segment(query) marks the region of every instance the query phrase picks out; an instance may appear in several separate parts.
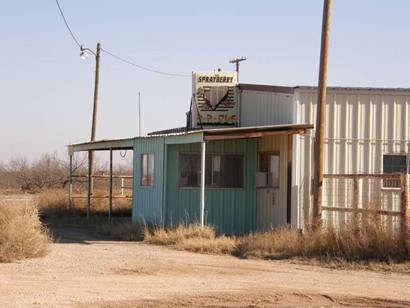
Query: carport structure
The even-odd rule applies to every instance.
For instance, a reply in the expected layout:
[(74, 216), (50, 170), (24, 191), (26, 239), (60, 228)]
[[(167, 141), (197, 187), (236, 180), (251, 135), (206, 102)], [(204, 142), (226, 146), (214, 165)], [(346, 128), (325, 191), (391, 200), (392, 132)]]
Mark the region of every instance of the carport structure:
[[(69, 145), (68, 146), (69, 163), (68, 190), (69, 209), (72, 209), (73, 197), (73, 161), (74, 153), (79, 152), (102, 151), (109, 151), (109, 173), (108, 177), (109, 181), (109, 193), (108, 197), (109, 201), (108, 214), (108, 219), (111, 220), (113, 199), (113, 178), (115, 177), (113, 174), (113, 151), (129, 150), (133, 150), (134, 138), (127, 138), (125, 139), (105, 140)], [(91, 206), (93, 195), (91, 182), (93, 177), (98, 177), (98, 176), (91, 174), (91, 162), (88, 158), (88, 173), (87, 177), (88, 183), (87, 188), (87, 217), (90, 217)]]

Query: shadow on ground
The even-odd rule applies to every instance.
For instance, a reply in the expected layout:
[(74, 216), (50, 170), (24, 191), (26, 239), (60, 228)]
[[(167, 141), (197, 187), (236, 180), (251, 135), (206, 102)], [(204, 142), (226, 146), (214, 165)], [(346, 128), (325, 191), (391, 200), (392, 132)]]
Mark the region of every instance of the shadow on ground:
[[(86, 217), (71, 217), (68, 219), (63, 218), (57, 219), (56, 218), (50, 219), (46, 218), (42, 219), (44, 227), (47, 227), (56, 243), (73, 243), (90, 244), (90, 242), (103, 241), (117, 241), (118, 239), (111, 235), (109, 231), (111, 227), (115, 226), (114, 222), (111, 224), (107, 222), (106, 218), (98, 217), (94, 217), (88, 221)], [(131, 221), (131, 217), (115, 217), (113, 221)]]

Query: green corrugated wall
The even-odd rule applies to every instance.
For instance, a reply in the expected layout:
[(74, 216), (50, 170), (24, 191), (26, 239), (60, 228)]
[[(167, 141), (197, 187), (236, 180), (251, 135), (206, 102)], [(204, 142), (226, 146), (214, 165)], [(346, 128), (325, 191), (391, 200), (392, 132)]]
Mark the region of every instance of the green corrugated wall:
[[(137, 222), (162, 223), (163, 188), (164, 178), (163, 179), (164, 153), (164, 137), (158, 137), (156, 138), (136, 138), (134, 145), (134, 170), (133, 193), (133, 209), (132, 218), (133, 222)], [(154, 153), (154, 187), (141, 187), (140, 183), (141, 179), (141, 153)]]
[[(239, 140), (207, 142), (206, 149), (207, 154), (215, 153), (244, 154), (244, 187), (240, 189), (220, 189), (214, 188), (206, 189), (205, 204), (205, 215), (206, 223), (215, 226), (217, 233), (234, 234), (244, 234), (256, 229), (256, 200), (255, 177), (257, 149), (257, 144), (256, 139), (248, 139), (246, 140)], [(179, 174), (179, 153), (200, 153), (201, 143), (192, 143), (194, 144), (172, 145), (168, 145), (167, 152), (166, 188), (165, 215), (165, 224), (168, 226), (174, 226), (181, 223), (188, 223), (197, 222), (199, 217), (200, 192), (198, 188), (180, 188), (178, 184)]]

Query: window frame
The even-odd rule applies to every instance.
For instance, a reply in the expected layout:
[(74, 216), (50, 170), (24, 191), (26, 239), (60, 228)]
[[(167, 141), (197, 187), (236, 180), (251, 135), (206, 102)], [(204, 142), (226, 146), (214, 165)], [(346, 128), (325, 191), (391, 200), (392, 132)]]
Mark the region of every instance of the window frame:
[[(155, 153), (140, 153), (140, 187), (145, 188), (153, 188), (155, 185)], [(143, 181), (144, 177), (144, 171), (143, 164), (144, 156), (147, 156), (147, 171), (146, 169), (147, 175), (146, 175), (149, 179), (149, 173), (150, 165), (149, 163), (150, 159), (148, 158), (152, 157), (152, 175), (151, 180), (149, 184), (145, 184)]]
[[(260, 165), (261, 159), (261, 155), (276, 156), (278, 157), (278, 182), (276, 186), (274, 185), (269, 185), (268, 180), (268, 178), (266, 182), (267, 184), (264, 186), (260, 186), (256, 188), (275, 188), (280, 189), (281, 168), (281, 165), (280, 158), (281, 160), (280, 151), (258, 151), (257, 156), (257, 172), (264, 172), (266, 171), (261, 171)], [(270, 169), (271, 165), (269, 160), (268, 170)], [(267, 172), (269, 175), (269, 171)]]
[[(216, 152), (206, 154), (206, 159), (210, 157), (212, 163), (211, 167), (213, 168), (213, 162), (212, 158), (215, 156), (226, 156), (233, 155), (242, 157), (242, 182), (240, 187), (234, 187), (218, 186), (208, 185), (205, 182), (205, 189), (213, 189), (236, 190), (244, 190), (245, 188), (246, 174), (245, 176), (246, 165), (245, 167), (246, 161), (246, 156), (244, 152), (239, 153), (235, 153), (227, 152), (223, 153), (217, 152)], [(179, 152), (178, 165), (178, 188), (183, 189), (200, 189), (200, 184), (201, 186), (200, 180), (198, 186), (185, 186), (181, 185), (181, 156), (186, 155), (194, 155), (199, 157), (199, 160), (201, 160), (201, 154), (197, 152)], [(222, 163), (223, 159), (221, 157), (221, 170), (224, 168)], [(199, 170), (199, 177), (201, 174), (201, 170)], [(206, 168), (210, 168), (207, 163)], [(206, 174), (206, 169), (205, 172)], [(206, 177), (205, 180), (206, 181)]]
[[(384, 160), (385, 156), (401, 156), (405, 158), (405, 170), (406, 168), (404, 175), (409, 173), (408, 157), (408, 153), (405, 153), (401, 152), (399, 153), (383, 153), (382, 156), (382, 174), (388, 175), (391, 174), (402, 174), (404, 173), (398, 172), (385, 172), (385, 165)], [(382, 184), (382, 189), (385, 190), (399, 190), (401, 189), (401, 185), (400, 180), (390, 179), (383, 179)], [(396, 185), (392, 184), (386, 185), (389, 181), (399, 182)]]

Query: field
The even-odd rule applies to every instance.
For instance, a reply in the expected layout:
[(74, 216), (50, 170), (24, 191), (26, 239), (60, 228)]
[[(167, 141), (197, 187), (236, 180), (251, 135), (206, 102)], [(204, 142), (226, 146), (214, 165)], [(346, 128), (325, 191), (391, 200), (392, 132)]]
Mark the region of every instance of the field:
[(406, 274), (365, 271), (338, 270), (283, 261), (245, 260), (230, 256), (200, 254), (182, 251), (136, 242), (121, 242), (107, 240), (88, 228), (63, 227), (53, 230), (58, 241), (51, 245), (50, 252), (46, 257), (14, 263), (0, 264), (0, 306), (61, 306), (65, 305), (84, 307), (181, 306), (190, 306), (194, 305), (207, 306), (224, 305), (233, 306), (300, 305), (332, 305), (375, 306), (403, 307), (410, 304), (410, 275)]

